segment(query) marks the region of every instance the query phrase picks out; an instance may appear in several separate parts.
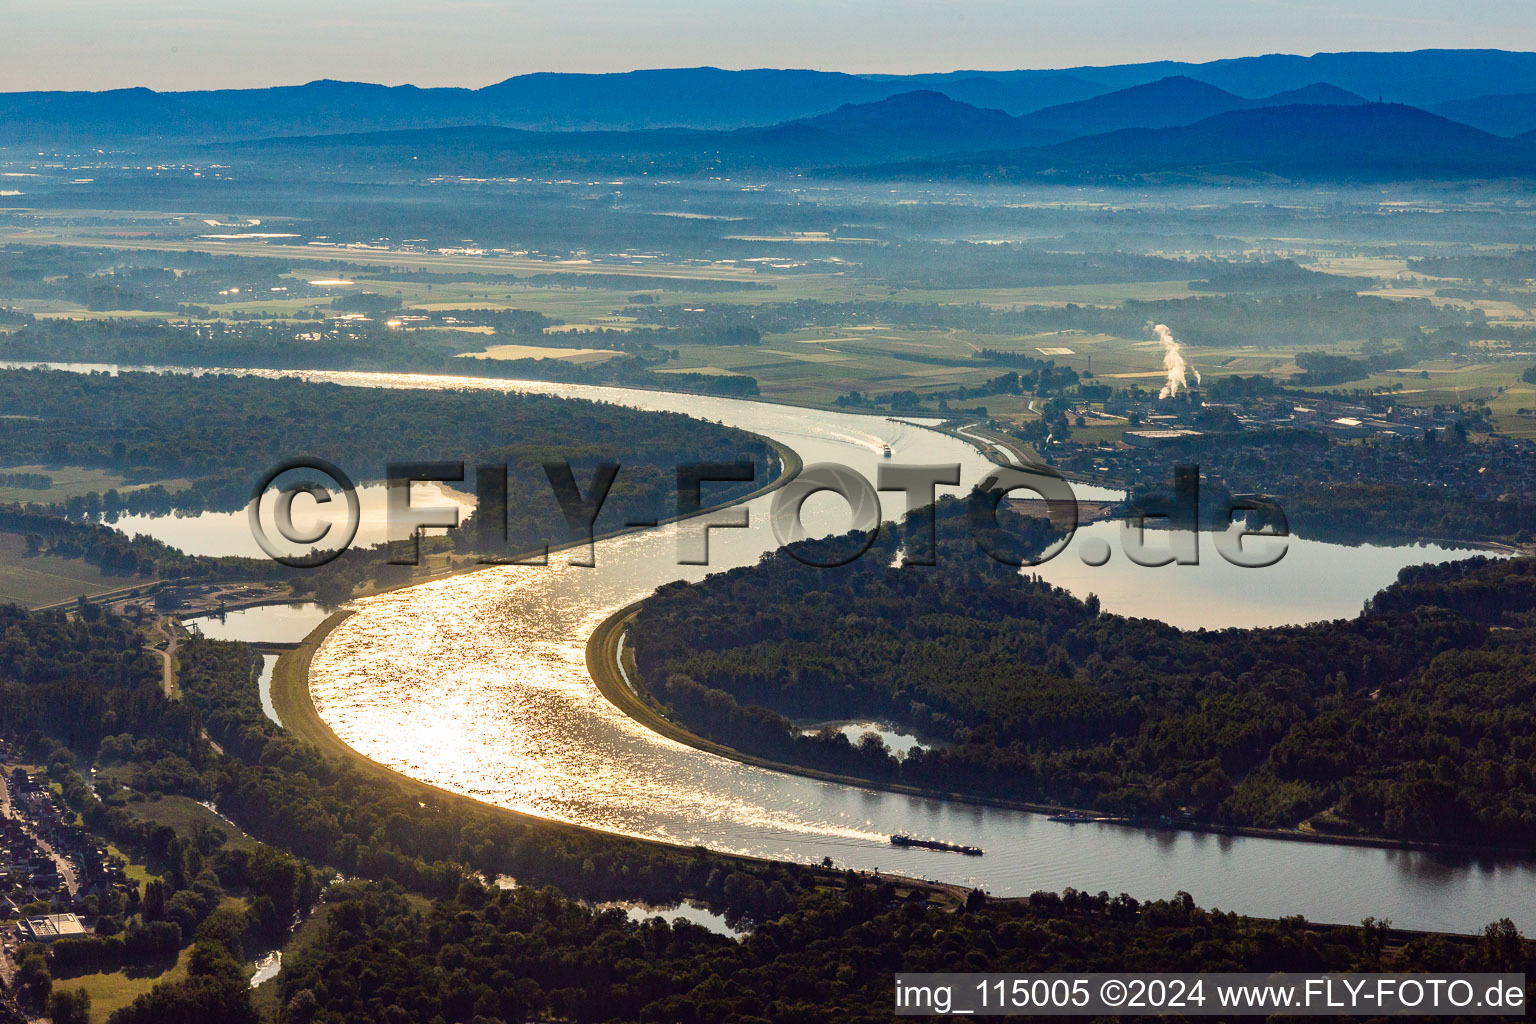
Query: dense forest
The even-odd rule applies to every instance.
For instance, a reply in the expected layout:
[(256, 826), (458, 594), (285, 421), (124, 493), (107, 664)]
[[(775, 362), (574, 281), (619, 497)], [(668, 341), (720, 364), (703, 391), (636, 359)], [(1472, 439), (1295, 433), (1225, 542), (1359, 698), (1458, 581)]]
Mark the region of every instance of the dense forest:
[(619, 911), (593, 912), (545, 892), (495, 892), (469, 884), (453, 898), (421, 909), (388, 887), (351, 885), (338, 892), (323, 944), (283, 972), (281, 987), (289, 1019), (340, 1024), (449, 1020), (485, 1022), (547, 1019), (698, 1024), (881, 1021), (892, 1020), (891, 978), (898, 972), (1149, 970), (1209, 971), (1463, 969), (1525, 962), (1530, 946), (1501, 924), (1471, 943), (1426, 936), (1387, 948), (1388, 929), (1376, 922), (1353, 929), (1319, 929), (1298, 920), (1259, 921), (1198, 909), (1186, 894), (1154, 902), (1069, 891), (995, 905), (980, 899), (958, 914), (898, 900), (894, 885), (850, 874), (839, 885), (809, 891), (782, 917), (760, 924), (740, 942), (659, 918), (632, 925)]
[[(389, 390), (256, 377), (134, 373), (114, 375), (41, 370), (0, 370), (0, 410), (11, 418), (0, 440), (0, 463), (78, 465), (112, 470), (133, 483), (182, 478), (189, 483), (173, 493), (158, 484), (75, 499), (72, 514), (111, 521), (115, 513), (244, 507), (254, 483), (274, 465), (298, 455), (318, 456), (338, 465), (358, 482), (384, 479), (388, 462), (465, 461), (470, 466), (502, 463), (510, 466), (508, 506), (518, 538), (565, 537), (564, 523), (541, 465), (544, 460), (568, 458), (584, 486), (598, 462), (617, 462), (622, 467), (597, 525), (611, 529), (629, 519), (655, 519), (675, 514), (677, 466), (748, 459), (759, 465), (759, 484), (776, 461), (765, 442), (746, 433), (678, 414), (642, 412), (607, 404), (489, 390)], [(754, 485), (718, 485), (721, 497), (744, 493)]]
[[(1357, 618), (1275, 629), (1186, 632), (1152, 620), (1122, 618), (983, 555), (971, 539), (965, 501), (938, 506), (939, 566), (895, 566), (903, 531), (887, 529), (865, 557), (838, 569), (810, 568), (785, 551), (694, 585), (668, 584), (647, 602), (631, 629), (637, 665), (652, 696), (694, 730), (760, 756), (861, 777), (1005, 799), (1089, 807), (1140, 818), (1174, 816), (1239, 825), (1292, 827), (1309, 818), (1315, 827), (1423, 840), (1534, 847), (1536, 835), (1536, 560), (1483, 558), (1406, 572)], [(834, 729), (807, 734), (790, 721), (884, 718), (935, 742), (897, 759), (873, 735), (854, 745)]]
[[(111, 615), (77, 619), (0, 608), (0, 735), (20, 743), (91, 829), (145, 860), (155, 877), (140, 891), (91, 905), (95, 936), (20, 950), (19, 993), (67, 1021), (84, 1006), (71, 979), (99, 970), (159, 971), (188, 950), (187, 970), (110, 1015), (110, 1024), (254, 1024), (260, 1019), (242, 963), (282, 940), (294, 917), (322, 913), (317, 937), (287, 958), (280, 978), (278, 1019), (287, 1024), (351, 1024), (437, 1020), (501, 1024), (553, 1018), (575, 1021), (832, 1021), (888, 1019), (892, 972), (977, 970), (1528, 970), (1536, 952), (1508, 922), (1493, 923), (1479, 939), (1403, 935), (1374, 920), (1357, 927), (1316, 927), (1298, 919), (1261, 921), (1200, 909), (1187, 893), (1156, 901), (1072, 891), (997, 902), (975, 893), (959, 902), (897, 880), (667, 848), (507, 815), (464, 800), (406, 791), (379, 774), (336, 764), (270, 722), (261, 712), (254, 682), (257, 660), (245, 645), (191, 639), (180, 654), (183, 700), (163, 696), (154, 660), (138, 651), (134, 629)], [(621, 910), (602, 910), (572, 898), (704, 899), (752, 928), (739, 942), (685, 922), (630, 921)], [(258, 843), (236, 845), (218, 828), (185, 833), (141, 818), (134, 810), (164, 793), (210, 800)], [(93, 762), (110, 770), (93, 788), (78, 767)], [(481, 880), (515, 873), (519, 887), (505, 892)], [(1470, 580), (1463, 603), (1480, 604)]]

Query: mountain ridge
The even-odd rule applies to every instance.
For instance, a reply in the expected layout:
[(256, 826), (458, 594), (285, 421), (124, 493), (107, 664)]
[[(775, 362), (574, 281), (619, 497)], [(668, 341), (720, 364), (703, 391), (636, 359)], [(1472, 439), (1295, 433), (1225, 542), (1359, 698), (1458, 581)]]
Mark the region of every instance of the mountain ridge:
[(970, 181), (1149, 179), (1192, 176), (1297, 180), (1417, 180), (1536, 176), (1536, 131), (1517, 139), (1503, 138), (1408, 105), (1371, 103), (1362, 105), (1297, 105), (1228, 111), (1189, 125), (1161, 128), (1131, 128), (1025, 150), (984, 152), (950, 160), (838, 169), (828, 173), (862, 177), (947, 177)]
[(1425, 105), (1476, 97), (1536, 93), (1536, 53), (1496, 50), (1424, 50), (1380, 53), (1268, 54), (1195, 64), (1167, 61), (1097, 67), (992, 71), (960, 70), (933, 74), (889, 76), (797, 69), (650, 69), (602, 74), (537, 73), (515, 76), (481, 88), (389, 86), (326, 79), (265, 89), (158, 92), (141, 88), (87, 92), (24, 92), (0, 94), (0, 143), (131, 144), (137, 141), (207, 143), (306, 135), (483, 124), (537, 130), (638, 130), (671, 127), (726, 130), (774, 125), (926, 88), (960, 101), (1021, 116), (1178, 76), (1250, 100), (1324, 83), (1366, 97)]
[(1536, 143), (1499, 137), (1410, 106), (1394, 104), (1243, 106), (1189, 124), (1156, 128), (1133, 127), (1042, 144), (1024, 119), (963, 104), (933, 91), (918, 91), (766, 128), (745, 128), (726, 132), (675, 128), (628, 132), (542, 132), (487, 126), (277, 139), (216, 148), (227, 157), (260, 163), (264, 159), (304, 160), (346, 171), (366, 167), (403, 173), (475, 176), (586, 171), (616, 174), (774, 172), (821, 176), (1072, 181), (1207, 176), (1277, 180), (1390, 180), (1536, 176)]

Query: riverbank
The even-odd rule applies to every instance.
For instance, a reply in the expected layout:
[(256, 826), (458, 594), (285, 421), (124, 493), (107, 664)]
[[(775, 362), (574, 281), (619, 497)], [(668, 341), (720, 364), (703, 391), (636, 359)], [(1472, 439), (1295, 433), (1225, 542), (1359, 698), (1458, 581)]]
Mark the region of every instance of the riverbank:
[[(274, 668), (271, 684), (271, 700), (283, 727), (312, 743), (328, 755), (366, 769), (415, 791), (423, 790), (452, 799), (471, 799), (415, 780), (367, 758), (342, 741), (318, 715), (309, 691), (309, 668), (314, 655), (332, 631), (353, 613), (345, 608), (329, 616), (292, 649), (280, 655)], [(751, 501), (786, 485), (802, 471), (804, 463), (799, 453), (772, 438), (761, 437), (778, 455), (782, 466), (778, 475), (749, 493), (700, 511), (700, 516)], [(477, 562), (456, 565), (391, 586), (367, 592), (366, 598), (497, 567)], [(477, 806), (503, 812), (523, 821), (548, 821), (543, 818), (512, 811), (474, 799)], [(638, 525), (595, 536), (592, 543), (627, 534), (655, 527)], [(547, 549), (552, 553), (583, 545), (586, 541), (573, 541)], [(689, 517), (675, 516), (658, 522), (657, 527)]]
[[(497, 756), (528, 740), (569, 783), (550, 790), (509, 778), (504, 798), (495, 783), (471, 789), (438, 772), (409, 768), (418, 756), (436, 759), (389, 700), (327, 718), (338, 733), (358, 738), (391, 737), (379, 760), (413, 776), (541, 816), (669, 843), (697, 844), (769, 859), (819, 863), (826, 854), (855, 869), (884, 868), (986, 888), (1009, 897), (1070, 886), (1155, 896), (1183, 888), (1205, 903), (1261, 917), (1295, 914), (1341, 923), (1382, 915), (1415, 927), (1463, 933), (1483, 926), (1519, 895), (1533, 869), (1520, 863), (1494, 873), (1450, 866), (1451, 879), (1433, 884), (1417, 880), (1429, 866), (1422, 855), (1348, 849), (1348, 844), (1230, 844), (1180, 831), (1048, 824), (1041, 816), (816, 781), (774, 769), (734, 764), (645, 728), (590, 689), (532, 722), (506, 721), (500, 727), (520, 739), (503, 742), (496, 727), (476, 731), (475, 742), (441, 759), (492, 781), (505, 762)], [(585, 689), (591, 682), (583, 654), (593, 629), (616, 608), (649, 597), (657, 584), (710, 571), (673, 572), (670, 545), (641, 536), (598, 554), (601, 573), (579, 572), (562, 581), (543, 573), (518, 584), (515, 604), (506, 601), (506, 572), (459, 579), (362, 606), (313, 658), (315, 685), (336, 666), (371, 667), (348, 688), (357, 697), (373, 692), (373, 679), (411, 679), (426, 688), (445, 670), (500, 673), (513, 696), (544, 684)], [(867, 430), (833, 417), (804, 419), (797, 414), (758, 414), (752, 403), (732, 403), (720, 413), (728, 422), (790, 443), (811, 461), (878, 467)], [(990, 471), (973, 448), (935, 430), (891, 432), (903, 458), (932, 463), (961, 462), (971, 479)], [(989, 856), (967, 861), (953, 855), (892, 853), (888, 833), (935, 835), (987, 849)], [(501, 641), (439, 650), (432, 637), (450, 634), (471, 618)], [(590, 734), (603, 745), (574, 753), (558, 738)], [(471, 690), (462, 695), (478, 714), (500, 702)], [(760, 555), (747, 546), (715, 568), (751, 563)], [(425, 711), (435, 729), (452, 729), (457, 714)], [(774, 545), (763, 520), (753, 515), (765, 552)], [(393, 638), (410, 638), (392, 655)], [(483, 771), (464, 757), (484, 759)]]
[[(271, 700), (285, 730), (315, 745), (326, 757), (424, 801), (429, 799), (437, 805), (459, 805), (515, 823), (555, 829), (568, 829), (610, 841), (685, 851), (693, 847), (626, 835), (510, 809), (422, 782), (370, 759), (344, 742), (320, 717), (309, 692), (309, 670), (313, 657), (330, 634), (354, 613), (341, 609), (310, 633), (296, 649), (281, 654), (275, 667), (271, 684)], [(963, 907), (969, 890), (965, 886), (878, 871), (876, 876), (905, 888), (923, 891), (936, 906)], [(711, 850), (711, 855), (727, 863), (758, 865), (777, 863), (772, 859)], [(825, 873), (825, 881), (832, 883), (841, 878), (842, 870), (810, 865), (814, 870)], [(697, 898), (682, 893), (681, 900)]]
[[(1460, 857), (1495, 857), (1522, 861), (1536, 857), (1536, 852), (1406, 840), (1386, 836), (1331, 834), (1299, 827), (1292, 829), (1267, 828), (1175, 819), (1150, 820), (1112, 816), (1099, 810), (958, 793), (837, 773), (753, 755), (699, 735), (663, 715), (656, 707), (634, 668), (630, 651), (621, 665), (619, 644), (629, 625), (645, 602), (639, 601), (618, 610), (601, 623), (589, 639), (585, 653), (587, 671), (605, 698), (629, 718), (671, 740), (744, 764), (821, 781), (929, 799), (943, 800), (1043, 815), (1077, 815), (1095, 823), (1145, 831), (1180, 831), (1223, 836), (1281, 840), (1317, 844), (1438, 853)], [(1071, 823), (1059, 823), (1064, 827), (1076, 827)]]

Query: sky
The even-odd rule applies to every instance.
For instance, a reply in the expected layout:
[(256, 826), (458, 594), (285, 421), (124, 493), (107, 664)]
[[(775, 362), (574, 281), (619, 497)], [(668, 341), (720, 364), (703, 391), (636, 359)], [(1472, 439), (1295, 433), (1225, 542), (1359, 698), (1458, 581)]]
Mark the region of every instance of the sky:
[(196, 0), (0, 0), (0, 91), (148, 87), (163, 90), (253, 87), (299, 83), (324, 78), (397, 84), (481, 86), (535, 70), (593, 72), (688, 66), (813, 68), (861, 73), (906, 73), (968, 69), (1044, 68), (1168, 59), (1198, 61), (1263, 53), (1468, 47), (1536, 50), (1536, 5), (1527, 0), (930, 0), (437, 0)]

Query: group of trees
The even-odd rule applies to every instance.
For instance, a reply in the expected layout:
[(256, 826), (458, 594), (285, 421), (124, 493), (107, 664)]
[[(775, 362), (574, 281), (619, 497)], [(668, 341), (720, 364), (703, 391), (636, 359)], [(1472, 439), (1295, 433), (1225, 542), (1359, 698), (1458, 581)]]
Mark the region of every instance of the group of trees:
[(1435, 304), (1429, 299), (1395, 299), (1357, 294), (1355, 290), (1320, 288), (1298, 291), (1246, 291), (1157, 300), (1128, 300), (1115, 307), (1069, 303), (1058, 306), (1026, 305), (1002, 308), (990, 305), (886, 300), (848, 301), (803, 300), (757, 304), (712, 303), (702, 309), (684, 304), (633, 306), (625, 311), (642, 323), (666, 326), (751, 325), (766, 334), (805, 329), (881, 324), (928, 329), (957, 329), (1002, 336), (1033, 335), (1067, 330), (1129, 338), (1145, 337), (1148, 322), (1176, 325), (1180, 339), (1200, 346), (1253, 345), (1266, 348), (1330, 345), (1362, 338), (1390, 339), (1417, 346), (1426, 343), (1441, 350), (1474, 337), (1501, 337), (1530, 343), (1532, 328), (1489, 325), (1482, 310)]
[[(0, 359), (184, 367), (395, 371), (645, 387), (741, 397), (757, 395), (757, 381), (749, 376), (655, 371), (671, 357), (671, 350), (657, 347), (657, 341), (697, 344), (754, 344), (751, 328), (650, 332), (642, 337), (626, 332), (606, 341), (599, 331), (571, 332), (562, 339), (570, 344), (608, 344), (626, 353), (600, 362), (579, 363), (557, 358), (498, 359), (463, 355), (485, 347), (485, 335), (452, 328), (430, 331), (396, 329), (376, 318), (298, 324), (249, 320), (173, 323), (143, 319), (103, 320), (37, 319), (27, 315), (18, 329), (0, 335)], [(535, 334), (541, 345), (551, 336)]]
[(279, 982), (286, 1021), (331, 1024), (456, 1020), (486, 1024), (532, 1020), (722, 1023), (727, 1022), (872, 1022), (892, 1019), (892, 975), (917, 972), (1280, 971), (1514, 970), (1529, 960), (1530, 946), (1502, 923), (1475, 940), (1394, 936), (1384, 922), (1357, 928), (1318, 928), (1298, 919), (1258, 921), (1200, 909), (1186, 893), (1159, 902), (1070, 891), (999, 904), (977, 899), (957, 913), (903, 901), (892, 883), (851, 875), (803, 894), (790, 911), (735, 942), (683, 921), (630, 923), (618, 910), (596, 911), (568, 903), (549, 890), (497, 892), (469, 882), (451, 897), (420, 909), (388, 886), (356, 883), (337, 888), (323, 938), (302, 958), (286, 966)]
[(1400, 345), (1389, 349), (1380, 338), (1367, 339), (1358, 358), (1319, 351), (1302, 351), (1294, 359), (1303, 373), (1291, 383), (1301, 387), (1325, 387), (1363, 379), (1374, 373), (1398, 369), (1445, 354), (1448, 338), (1431, 336), (1417, 331), (1409, 334)]
[(260, 301), (277, 296), (285, 299), (316, 297), (327, 292), (299, 276), (289, 276), (291, 271), (309, 270), (334, 276), (346, 267), (334, 261), (299, 260), (292, 261), (212, 254), (190, 250), (178, 253), (69, 246), (14, 246), (0, 253), (0, 302), (17, 299), (61, 300), (78, 303), (93, 311), (157, 311), (207, 315), (207, 310), (190, 303), (225, 304), (239, 300)]
[(136, 633), (126, 621), (110, 615), (70, 620), (58, 613), (32, 614), (7, 606), (0, 627), (0, 733), (19, 743), (29, 759), (43, 764), (67, 806), (91, 830), (142, 857), (154, 877), (143, 887), (87, 897), (85, 911), (92, 919), (93, 934), (21, 950), (18, 987), (56, 1020), (86, 1020), (90, 1000), (68, 982), (79, 975), (104, 971), (159, 972), (175, 962), (181, 950), (192, 946), (187, 980), (162, 987), (113, 1017), (113, 1023), (212, 1020), (199, 1014), (222, 1008), (236, 1021), (254, 1021), (243, 961), (282, 940), (299, 910), (311, 903), (318, 889), (315, 872), (275, 847), (229, 847), (219, 829), (185, 835), (132, 812), (136, 803), (159, 798), (161, 787), (153, 775), (134, 777), (148, 784), (133, 793), (105, 780), (93, 788), (77, 770), (75, 749), (107, 766), (160, 760), (179, 762), (184, 768), (170, 778), (196, 777), (212, 755), (203, 740), (197, 708), (164, 697), (154, 663), (138, 646)]
[(1466, 252), (1453, 255), (1417, 257), (1407, 260), (1407, 267), (1411, 272), (1433, 277), (1454, 278), (1472, 281), (1488, 281), (1521, 285), (1536, 277), (1536, 250), (1524, 246), (1510, 251)]
[[(325, 457), (358, 481), (384, 479), (389, 462), (465, 461), (470, 465), (504, 463), (511, 467), (509, 507), (528, 514), (547, 513), (546, 523), (565, 527), (541, 465), (544, 460), (566, 458), (580, 468), (611, 460), (623, 466), (601, 525), (674, 514), (677, 465), (749, 458), (765, 470), (773, 461), (767, 444), (747, 433), (677, 414), (643, 412), (593, 402), (483, 390), (391, 390), (229, 375), (91, 374), (26, 369), (0, 371), (0, 406), (15, 416), (0, 441), (0, 461), (62, 463), (107, 468), (138, 481), (184, 476), (193, 482), (177, 492), (148, 488), (80, 498), (77, 511), (109, 518), (113, 513), (244, 507), (256, 479), (278, 463), (299, 454)], [(721, 493), (745, 493), (753, 484), (722, 487)], [(398, 430), (380, 430), (380, 423), (397, 424)]]
[[(1283, 508), (1292, 530), (1307, 536), (1349, 543), (1412, 540), (1508, 541), (1524, 544), (1536, 539), (1536, 448), (1523, 441), (1494, 437), (1473, 438), (1487, 424), (1463, 413), (1418, 437), (1370, 437), (1357, 442), (1337, 439), (1317, 430), (1286, 428), (1245, 432), (1240, 443), (1218, 433), (1183, 439), (1151, 449), (1115, 453), (1093, 452), (1093, 458), (1107, 463), (1136, 490), (1166, 489), (1178, 464), (1196, 464), (1207, 477), (1201, 496), (1215, 508), (1225, 493), (1271, 495)], [(1066, 459), (1062, 465), (1083, 469), (1087, 458)]]
[(130, 537), (121, 531), (93, 522), (70, 521), (36, 505), (0, 504), (0, 531), (23, 535), (28, 554), (83, 559), (106, 575), (126, 578), (183, 577), (212, 578), (258, 578), (282, 575), (281, 568), (270, 562), (237, 558), (191, 557), (155, 539), (142, 535)]
[[(970, 539), (964, 502), (938, 506), (939, 565), (893, 567), (903, 544), (903, 531), (885, 531), (866, 556), (838, 569), (811, 568), (786, 551), (696, 584), (664, 586), (643, 608), (633, 627), (633, 647), (642, 679), (673, 715), (703, 734), (774, 759), (936, 789), (1033, 802), (1050, 801), (1143, 817), (1178, 814), (1242, 825), (1291, 826), (1323, 811), (1330, 827), (1418, 839), (1536, 847), (1536, 561), (1477, 559), (1406, 575), (1357, 619), (1275, 629), (1185, 632), (1154, 621), (1122, 618), (985, 556)], [(888, 719), (936, 742), (896, 759), (873, 738), (855, 745), (833, 730), (806, 735), (791, 720)]]
[[(885, 1020), (892, 971), (1017, 970), (1526, 970), (1533, 949), (1505, 922), (1476, 940), (1393, 937), (1384, 926), (1316, 929), (1298, 920), (1256, 921), (1199, 909), (1187, 895), (1154, 902), (1069, 891), (996, 904), (975, 892), (960, 910), (929, 904), (923, 891), (873, 878), (785, 864), (736, 861), (700, 850), (674, 850), (513, 816), (328, 760), (262, 715), (254, 681), (257, 660), (245, 645), (192, 638), (179, 650), (182, 701), (164, 697), (126, 622), (108, 614), (88, 621), (10, 609), (0, 630), (1, 734), (20, 738), (90, 828), (144, 858), (155, 877), (139, 898), (104, 911), (96, 936), (24, 952), (23, 987), (66, 1021), (85, 1011), (69, 979), (83, 972), (159, 963), (190, 942), (187, 972), (112, 1014), (110, 1024), (256, 1023), (242, 960), (282, 939), (290, 922), (318, 898), (325, 865), (355, 880), (330, 888), (320, 937), (286, 960), (279, 982), (280, 1021), (316, 1024), (439, 1019), (501, 1024), (553, 1017), (575, 1020)], [(547, 884), (586, 898), (702, 899), (756, 925), (738, 942), (686, 923), (630, 922), (623, 913), (576, 902)], [(134, 812), (163, 792), (210, 800), (260, 843), (232, 845), (218, 828), (184, 834)], [(1452, 605), (1468, 613), (1487, 606), (1488, 581), (1471, 569), (1457, 577)], [(1056, 612), (1045, 627), (1052, 632), (1093, 618), (1061, 595), (1040, 592)], [(1049, 536), (1043, 526), (1026, 526), (1010, 548), (1002, 535), (990, 539), (1012, 558)], [(77, 756), (112, 768), (109, 778), (93, 789), (73, 767)], [(481, 881), (508, 873), (519, 879), (516, 891), (498, 891)], [(1421, 574), (1404, 586), (1434, 588), (1443, 581)], [(941, 548), (954, 538), (941, 518)], [(205, 728), (223, 752), (203, 742)]]

